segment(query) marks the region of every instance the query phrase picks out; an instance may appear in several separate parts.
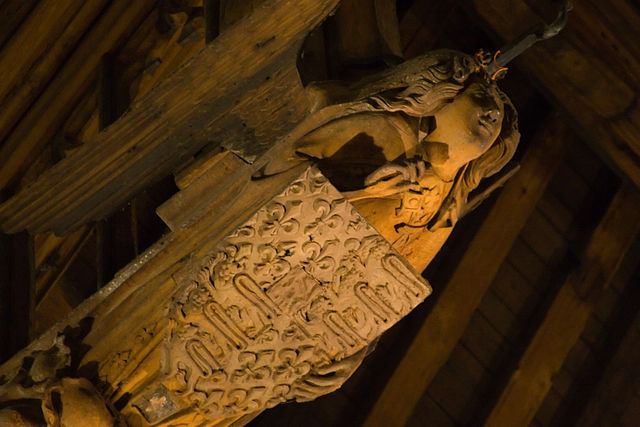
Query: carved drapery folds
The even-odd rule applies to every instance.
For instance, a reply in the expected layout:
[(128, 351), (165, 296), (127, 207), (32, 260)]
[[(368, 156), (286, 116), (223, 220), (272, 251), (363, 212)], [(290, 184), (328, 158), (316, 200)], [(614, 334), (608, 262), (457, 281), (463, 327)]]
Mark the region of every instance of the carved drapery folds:
[(212, 418), (225, 418), (270, 407), (288, 400), (308, 400), (308, 379), (330, 366), (357, 353), (429, 295), (430, 287), (414, 271), (315, 168), (309, 168), (304, 174), (220, 243), (179, 285), (169, 307), (169, 326), (164, 343), (163, 377), (132, 401), (151, 424), (183, 408), (192, 407)]

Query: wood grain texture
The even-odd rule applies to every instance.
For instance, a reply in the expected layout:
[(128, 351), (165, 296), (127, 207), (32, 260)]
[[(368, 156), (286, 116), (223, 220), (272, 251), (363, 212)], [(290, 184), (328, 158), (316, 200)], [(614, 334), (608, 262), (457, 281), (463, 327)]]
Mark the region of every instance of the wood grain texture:
[(107, 0), (101, 0), (85, 2), (52, 0), (40, 2), (0, 53), (0, 67), (3, 71), (3, 78), (0, 82), (0, 99), (3, 105), (3, 113), (0, 117), (0, 140), (5, 138), (19, 119), (45, 87), (107, 3)]
[(57, 242), (55, 248), (47, 253), (47, 259), (42, 259), (43, 253), (47, 248), (40, 247), (40, 250), (35, 253), (36, 259), (40, 258), (37, 267), (35, 281), (35, 304), (37, 306), (65, 272), (78, 254), (78, 252), (86, 242), (88, 236), (91, 231), (88, 227), (81, 227), (73, 233)]
[[(626, 265), (637, 251), (637, 243), (629, 249), (629, 252), (607, 291), (616, 294), (616, 302), (603, 328), (600, 332), (601, 340), (595, 344), (598, 352), (595, 356), (595, 362), (578, 374), (579, 378), (572, 386), (569, 393), (570, 400), (560, 415), (555, 417), (557, 424), (590, 426), (619, 424), (624, 416), (625, 410), (633, 402), (633, 396), (640, 391), (640, 366), (637, 362), (640, 357), (638, 343), (640, 339), (640, 314), (638, 310), (640, 294), (632, 279), (622, 295), (616, 293), (613, 282), (623, 276)], [(592, 316), (585, 329), (591, 329), (600, 307), (604, 304), (601, 298), (597, 303)], [(604, 305), (609, 305), (605, 300)]]
[(14, 231), (27, 228), (33, 233), (54, 228), (57, 233), (64, 233), (86, 222), (100, 218), (147, 186), (161, 178), (208, 143), (225, 140), (254, 141), (251, 145), (263, 151), (304, 117), (308, 109), (295, 66), (299, 45), (306, 34), (334, 9), (335, 0), (296, 2), (281, 0), (267, 2), (255, 10), (253, 14), (216, 39), (185, 66), (133, 105), (130, 111), (102, 133), (54, 167), (29, 188), (22, 191), (0, 208), (0, 223), (3, 230)]
[(592, 236), (583, 253), (581, 266), (570, 273), (554, 300), (545, 317), (526, 349), (486, 422), (487, 426), (526, 425), (532, 420), (550, 388), (554, 374), (559, 371), (567, 355), (582, 333), (593, 309), (594, 303), (613, 276), (640, 228), (637, 214), (640, 201), (634, 189), (629, 186), (623, 186), (617, 193)]
[(13, 353), (27, 344), (32, 338), (32, 324), (35, 308), (35, 279), (33, 237), (23, 232), (10, 237), (11, 241), (11, 252), (8, 257), (10, 261), (10, 285), (9, 296), (10, 304), (9, 340), (7, 344)]
[(558, 118), (553, 118), (547, 124), (546, 128), (535, 136), (532, 147), (526, 154), (520, 171), (506, 185), (499, 196), (490, 213), (471, 243), (450, 280), (439, 297), (435, 306), (419, 330), (370, 413), (365, 424), (369, 426), (385, 425), (392, 426), (403, 426), (411, 415), (416, 404), (437, 372), (446, 362), (451, 352), (462, 335), (473, 313), (478, 306), (512, 245), (546, 187), (556, 168), (560, 163), (571, 138), (570, 133)]
[(113, 49), (129, 34), (133, 31), (155, 3), (151, 0), (132, 2), (122, 0), (113, 2), (74, 51), (71, 57), (67, 58), (64, 67), (60, 70), (6, 139), (0, 151), (0, 187), (5, 188), (26, 167), (30, 159), (40, 151), (55, 134), (61, 121), (71, 112), (75, 104), (93, 81), (97, 74), (99, 61), (104, 54)]
[(15, 31), (29, 14), (38, 2), (38, 0), (5, 0), (0, 3), (0, 47), (9, 39), (11, 38)]
[(205, 163), (209, 168), (205, 170), (196, 178), (170, 199), (156, 209), (157, 214), (161, 217), (171, 230), (186, 228), (207, 211), (207, 206), (217, 199), (224, 198), (227, 194), (230, 198), (230, 202), (247, 184), (247, 180), (251, 173), (251, 169), (243, 166), (247, 166), (242, 160), (232, 153), (227, 151), (221, 156), (216, 156), (217, 162)]
[[(540, 84), (547, 93), (564, 109), (569, 113), (577, 126), (576, 131), (582, 135), (621, 173), (627, 176), (636, 186), (640, 186), (640, 112), (638, 104), (638, 78), (630, 79), (625, 76), (637, 68), (637, 59), (626, 61), (630, 55), (627, 48), (620, 52), (615, 52), (615, 48), (606, 48), (602, 57), (599, 37), (617, 34), (617, 24), (608, 22), (598, 10), (588, 2), (576, 2), (574, 12), (569, 13), (569, 22), (567, 28), (555, 38), (535, 45), (520, 57), (516, 64)], [(505, 40), (514, 40), (522, 32), (541, 19), (527, 3), (514, 0), (503, 0), (488, 2), (477, 0), (459, 0), (462, 5), (475, 11), (479, 19)], [(578, 37), (584, 28), (601, 28), (598, 37)], [(638, 22), (638, 11), (630, 10), (626, 17), (626, 22)], [(611, 65), (617, 62), (625, 63), (624, 71)], [(625, 20), (619, 13), (616, 18)]]

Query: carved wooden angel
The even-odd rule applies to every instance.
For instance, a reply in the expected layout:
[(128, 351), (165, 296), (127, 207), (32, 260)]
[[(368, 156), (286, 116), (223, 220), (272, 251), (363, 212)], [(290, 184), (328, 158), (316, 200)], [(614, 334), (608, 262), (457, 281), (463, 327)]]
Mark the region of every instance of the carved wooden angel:
[(369, 221), (419, 271), (424, 270), (446, 239), (458, 219), (465, 213), (469, 194), (486, 178), (500, 171), (512, 157), (519, 141), (516, 110), (485, 69), (482, 60), (459, 52), (442, 50), (416, 58), (351, 86), (331, 83), (309, 85), (309, 91), (315, 98), (317, 111), (299, 139), (294, 143), (288, 155), (266, 167), (262, 173), (268, 175), (309, 159), (316, 161), (323, 172)]

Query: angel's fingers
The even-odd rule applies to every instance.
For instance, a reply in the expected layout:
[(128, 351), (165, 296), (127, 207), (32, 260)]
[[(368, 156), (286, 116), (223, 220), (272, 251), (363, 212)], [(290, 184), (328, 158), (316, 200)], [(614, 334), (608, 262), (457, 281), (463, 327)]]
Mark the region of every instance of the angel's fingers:
[(423, 177), (426, 172), (426, 165), (424, 161), (423, 160), (419, 160), (417, 163), (417, 170), (418, 174), (417, 178), (419, 179)]
[(411, 181), (413, 180), (413, 176), (415, 173), (413, 170), (414, 168), (411, 163), (407, 163), (406, 165), (402, 167), (402, 171), (401, 174), (405, 181)]
[(407, 185), (404, 191), (411, 191), (415, 193), (422, 193), (422, 190), (419, 184), (415, 183), (411, 183)]
[(365, 185), (367, 186), (375, 184), (377, 182), (387, 178), (390, 178), (399, 173), (402, 174), (402, 168), (398, 165), (389, 164), (381, 167), (376, 170), (369, 175), (365, 179)]
[(396, 190), (404, 185), (403, 183), (407, 180), (401, 175), (397, 175), (389, 179), (377, 182), (372, 188), (374, 187), (382, 189), (391, 189)]

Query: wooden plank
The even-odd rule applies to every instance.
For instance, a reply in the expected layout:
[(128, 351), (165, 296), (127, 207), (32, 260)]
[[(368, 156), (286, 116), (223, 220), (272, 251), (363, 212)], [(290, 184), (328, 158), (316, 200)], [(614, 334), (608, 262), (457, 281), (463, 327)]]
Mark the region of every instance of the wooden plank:
[(579, 339), (573, 346), (565, 359), (564, 368), (570, 373), (575, 376), (578, 376), (580, 372), (584, 367), (593, 365), (595, 358), (593, 351), (582, 339)]
[(547, 192), (540, 201), (537, 207), (539, 211), (552, 225), (562, 236), (567, 236), (571, 230), (574, 218), (574, 212), (572, 212), (555, 196), (551, 192)]
[(245, 17), (251, 14), (264, 0), (220, 0), (219, 12), (220, 14), (220, 30), (221, 32), (226, 30)]
[[(188, 19), (189, 9), (170, 15), (169, 28), (162, 28), (157, 24), (161, 20), (159, 8), (155, 8), (148, 15), (118, 51), (115, 57), (118, 78), (117, 117), (121, 114), (131, 102), (138, 99), (188, 60), (204, 46), (204, 40), (194, 31), (187, 42), (179, 40), (185, 25), (192, 23)], [(94, 95), (84, 99), (85, 105), (79, 105), (66, 122), (64, 130), (65, 137), (69, 135), (77, 142), (89, 142), (98, 132), (99, 116)]]
[[(231, 152), (226, 151), (220, 156), (213, 156), (215, 162), (206, 164), (210, 169), (202, 171), (199, 176), (170, 199), (156, 209), (157, 213), (169, 227), (172, 231), (181, 228), (187, 228), (207, 212), (207, 208), (213, 201), (222, 197), (227, 193), (233, 199), (247, 183), (241, 179), (245, 174), (242, 167), (244, 162)], [(230, 188), (235, 188), (235, 191), (229, 192)]]
[(203, 3), (205, 26), (205, 42), (208, 43), (214, 40), (220, 33), (220, 0), (204, 0)]
[(451, 418), (433, 399), (427, 392), (423, 396), (416, 406), (415, 410), (405, 427), (423, 427), (427, 425), (432, 425), (442, 427), (453, 427), (457, 425)]
[(562, 396), (552, 387), (547, 394), (539, 409), (536, 414), (535, 418), (541, 425), (546, 426), (551, 426), (555, 415), (561, 407), (562, 403)]
[[(640, 37), (640, 11), (629, 4), (624, 7), (621, 1), (611, 1), (585, 0), (577, 3), (571, 13), (571, 30), (565, 36), (573, 44), (591, 55), (596, 55), (618, 73), (625, 82), (637, 88), (640, 81), (640, 49), (635, 41)], [(550, 2), (537, 2), (529, 0), (528, 2), (535, 11), (541, 16), (553, 17), (557, 11), (557, 5)]]
[(308, 112), (307, 100), (297, 74), (295, 63), (300, 44), (308, 32), (333, 10), (338, 0), (313, 1), (305, 0), (294, 7), (286, 0), (271, 0), (258, 7), (254, 13), (217, 38), (186, 65), (137, 102), (115, 123), (46, 173), (26, 191), (21, 192), (0, 207), (0, 228), (12, 232), (27, 228), (31, 233), (52, 229), (61, 234), (84, 223), (103, 217), (144, 188), (162, 178), (211, 141), (235, 141), (260, 153), (292, 129)]
[(52, 286), (58, 281), (60, 277), (68, 268), (80, 249), (86, 242), (87, 237), (91, 231), (88, 227), (81, 227), (80, 229), (62, 239), (56, 239), (58, 243), (54, 249), (48, 251), (46, 258), (42, 258), (44, 247), (36, 252), (36, 256), (37, 264), (35, 282), (35, 304), (38, 305)]
[(540, 295), (513, 266), (508, 262), (502, 263), (502, 265), (492, 285), (492, 289), (496, 294), (514, 314), (520, 323), (527, 320), (540, 300)]
[[(64, 142), (70, 142), (69, 149), (76, 148), (74, 147), (85, 142), (98, 133), (97, 107), (98, 97), (98, 87), (97, 83), (91, 83), (88, 90), (82, 96), (75, 107), (66, 120), (60, 132)], [(87, 124), (91, 119), (94, 112), (96, 112), (95, 128), (92, 128), (93, 133), (88, 137), (91, 132), (87, 132)], [(66, 158), (67, 150), (60, 150)]]
[(173, 32), (168, 42), (161, 38), (155, 42), (155, 46), (153, 50), (158, 52), (158, 56), (154, 60), (159, 61), (159, 65), (153, 69), (153, 73), (143, 73), (135, 91), (132, 91), (132, 99), (136, 100), (146, 93), (157, 84), (166, 78), (183, 64), (189, 60), (205, 46), (205, 39), (196, 33), (191, 36), (189, 40), (181, 40), (180, 38), (190, 21), (174, 19), (174, 25)]
[(478, 361), (482, 363), (483, 367), (495, 374), (496, 373), (496, 366), (503, 366), (502, 363), (496, 363), (498, 358), (511, 350), (511, 346), (506, 340), (478, 310), (475, 311), (460, 341), (474, 356)]
[(45, 146), (55, 134), (61, 121), (71, 112), (77, 102), (96, 76), (99, 62), (104, 54), (118, 46), (123, 39), (134, 30), (155, 3), (153, 0), (143, 0), (132, 2), (125, 0), (117, 0), (109, 7), (66, 61), (64, 65), (5, 141), (0, 152), (0, 188), (6, 187), (26, 166), (30, 158)]
[(638, 419), (640, 419), (640, 395), (636, 395), (629, 404), (621, 418), (619, 422), (622, 427), (636, 427)]
[(395, 370), (365, 423), (369, 426), (386, 425), (390, 426), (403, 425), (410, 416), (416, 403), (438, 371), (444, 364), (463, 333), (470, 318), (480, 302), (512, 245), (543, 192), (556, 168), (561, 162), (564, 150), (571, 139), (569, 132), (558, 118), (552, 118), (534, 138), (530, 149), (525, 155), (521, 169), (504, 187), (490, 213), (471, 243), (453, 275), (439, 297), (433, 309), (421, 327), (400, 363)]
[(576, 171), (569, 167), (562, 167), (554, 178), (550, 187), (552, 194), (561, 201), (561, 203), (573, 212), (579, 212), (587, 199), (591, 190), (590, 183), (586, 182)]
[(441, 37), (453, 12), (455, 5), (450, 1), (427, 2), (421, 1), (415, 1), (410, 8), (405, 14), (400, 24), (401, 40), (405, 58), (412, 58), (434, 48), (436, 43)]
[(333, 19), (335, 26), (335, 48), (341, 63), (345, 65), (364, 64), (376, 61), (382, 53), (375, 8), (373, 0), (342, 0)]
[(540, 326), (526, 349), (486, 422), (487, 426), (526, 425), (532, 420), (551, 386), (553, 376), (561, 367), (567, 355), (580, 336), (593, 309), (593, 300), (597, 298), (601, 289), (606, 287), (640, 228), (638, 213), (640, 206), (640, 199), (633, 188), (624, 185), (617, 193), (585, 248), (581, 266), (570, 274), (560, 289)]
[(427, 394), (431, 396), (438, 405), (459, 425), (466, 425), (479, 396), (477, 392), (480, 385), (490, 374), (486, 370), (470, 351), (462, 345), (458, 344), (452, 352), (449, 359), (435, 377), (429, 387)]
[(538, 285), (545, 279), (546, 271), (544, 264), (533, 251), (520, 236), (514, 243), (508, 256), (508, 261), (523, 277), (531, 287), (534, 292), (541, 293), (540, 287)]
[(483, 297), (478, 307), (477, 311), (485, 317), (492, 327), (510, 343), (517, 342), (517, 338), (522, 329), (522, 325), (518, 320), (515, 315), (495, 293), (493, 289), (489, 289)]
[[(635, 299), (636, 315), (631, 321), (613, 356), (604, 369), (604, 371), (585, 406), (575, 425), (584, 426), (615, 425), (621, 420), (627, 407), (633, 399), (634, 394), (640, 391), (640, 365), (638, 361), (640, 357), (640, 311), (638, 311), (638, 291), (630, 291), (630, 296)], [(634, 286), (631, 282), (628, 286)]]
[(383, 53), (392, 55), (398, 58), (403, 58), (403, 48), (401, 43), (401, 39), (399, 25), (398, 16), (396, 8), (396, 0), (374, 0), (374, 4), (378, 31), (382, 46)]
[(8, 344), (10, 342), (11, 326), (11, 279), (11, 272), (10, 257), (13, 252), (11, 242), (11, 236), (0, 232), (0, 339), (5, 345), (0, 346), (0, 363), (4, 362), (13, 354), (12, 350)]
[(24, 20), (38, 2), (38, 0), (5, 0), (0, 3), (0, 48), (14, 33), (14, 32)]
[(35, 282), (34, 261), (33, 238), (24, 232), (11, 236), (10, 272), (9, 307), (9, 339), (8, 346), (12, 354), (30, 342), (35, 306)]
[[(73, 0), (44, 0), (39, 2), (26, 21), (22, 24), (17, 32), (0, 52), (0, 67), (3, 71), (3, 78), (0, 82), (0, 100), (3, 106), (3, 113), (0, 117), (0, 140), (4, 139), (36, 98), (46, 86), (81, 38), (89, 28), (108, 2), (104, 0), (81, 2)], [(7, 181), (0, 181), (0, 187), (4, 187)], [(6, 153), (2, 160), (7, 161)]]
[[(557, 37), (534, 46), (516, 62), (533, 78), (538, 81), (549, 95), (570, 114), (577, 126), (576, 130), (600, 152), (621, 173), (627, 176), (636, 186), (640, 186), (640, 107), (636, 101), (638, 94), (638, 79), (627, 82), (621, 74), (598, 54), (591, 54), (591, 50), (599, 53), (601, 41), (581, 38), (582, 42), (593, 44), (587, 49), (579, 45), (576, 37), (569, 35), (576, 30), (572, 27), (580, 27), (579, 23), (574, 24), (570, 14), (568, 28)], [(500, 0), (488, 2), (480, 0), (458, 0), (469, 10), (475, 10), (479, 20), (505, 40), (514, 40), (525, 29), (530, 27), (532, 22), (539, 22), (541, 18), (524, 2), (516, 0)], [(591, 14), (581, 11), (590, 2), (576, 2), (574, 13), (578, 18), (589, 14), (589, 19), (616, 32), (604, 22), (603, 14)], [(628, 19), (636, 19), (637, 13), (632, 13)]]
[(531, 215), (520, 235), (526, 243), (545, 264), (550, 263), (566, 250), (567, 244), (564, 236), (560, 234), (542, 214), (537, 208)]

